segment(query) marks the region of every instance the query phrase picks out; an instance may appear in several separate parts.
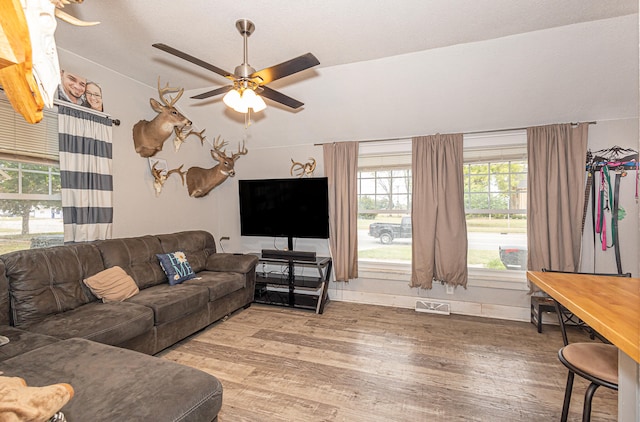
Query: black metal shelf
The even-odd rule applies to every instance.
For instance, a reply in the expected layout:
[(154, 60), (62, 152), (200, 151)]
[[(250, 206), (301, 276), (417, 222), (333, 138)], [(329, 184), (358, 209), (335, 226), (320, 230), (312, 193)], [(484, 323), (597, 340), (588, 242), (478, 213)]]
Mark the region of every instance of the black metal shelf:
[[(257, 273), (256, 284), (265, 284), (287, 286), (289, 285), (288, 275), (283, 273), (279, 274), (267, 273)], [(294, 281), (294, 287), (299, 287), (315, 289), (321, 287), (324, 281), (321, 277), (316, 277), (296, 275)]]
[[(254, 298), (254, 302), (258, 303), (307, 309), (311, 309), (321, 314), (328, 299), (328, 286), (332, 264), (331, 258), (325, 257), (318, 257), (313, 260), (304, 260), (273, 258), (264, 258), (258, 253), (259, 263), (266, 265), (279, 265), (283, 267), (281, 271), (256, 271), (256, 288)], [(296, 268), (306, 268), (317, 268), (318, 276), (295, 274)]]

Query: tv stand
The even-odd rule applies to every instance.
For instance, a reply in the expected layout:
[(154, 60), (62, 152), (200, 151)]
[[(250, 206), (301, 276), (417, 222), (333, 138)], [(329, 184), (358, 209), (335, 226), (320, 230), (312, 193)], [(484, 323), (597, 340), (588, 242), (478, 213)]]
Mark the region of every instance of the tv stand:
[[(294, 256), (280, 257), (272, 257), (267, 252), (267, 256), (256, 254), (260, 260), (256, 270), (256, 286), (254, 302), (266, 304), (315, 310), (317, 314), (322, 314), (328, 298), (328, 287), (332, 265), (332, 260), (328, 257), (313, 257), (313, 259), (300, 259)], [(311, 268), (317, 270), (317, 275), (310, 276), (308, 275), (296, 274), (296, 269), (301, 270)], [(266, 270), (267, 266), (274, 268), (273, 270)]]

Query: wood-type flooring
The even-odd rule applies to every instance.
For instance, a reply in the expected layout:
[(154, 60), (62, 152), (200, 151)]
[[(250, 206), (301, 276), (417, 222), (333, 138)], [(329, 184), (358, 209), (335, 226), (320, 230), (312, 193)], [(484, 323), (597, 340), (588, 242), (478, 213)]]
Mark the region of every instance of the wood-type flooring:
[[(223, 385), (223, 403), (218, 422), (282, 422), (334, 421), (357, 422), (474, 421), (559, 421), (567, 373), (557, 357), (557, 351), (563, 344), (558, 326), (545, 325), (542, 334), (530, 323), (464, 316), (419, 313), (414, 310), (330, 301), (322, 315), (302, 310), (255, 304), (159, 353), (160, 357), (200, 369), (216, 376)], [(593, 400), (592, 422), (617, 421), (617, 392), (600, 387)], [(576, 375), (569, 420), (581, 420), (584, 393), (588, 383)], [(588, 337), (572, 332), (571, 341), (589, 341)], [(175, 394), (190, 394), (183, 390)]]

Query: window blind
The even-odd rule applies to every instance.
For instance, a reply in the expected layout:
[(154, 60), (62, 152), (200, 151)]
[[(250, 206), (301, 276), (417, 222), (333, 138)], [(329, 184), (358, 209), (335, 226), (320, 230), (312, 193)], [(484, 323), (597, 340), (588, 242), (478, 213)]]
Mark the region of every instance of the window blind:
[(46, 164), (59, 163), (58, 144), (58, 117), (56, 109), (44, 109), (43, 118), (38, 124), (28, 124), (21, 115), (14, 110), (4, 92), (0, 92), (0, 159), (25, 161)]

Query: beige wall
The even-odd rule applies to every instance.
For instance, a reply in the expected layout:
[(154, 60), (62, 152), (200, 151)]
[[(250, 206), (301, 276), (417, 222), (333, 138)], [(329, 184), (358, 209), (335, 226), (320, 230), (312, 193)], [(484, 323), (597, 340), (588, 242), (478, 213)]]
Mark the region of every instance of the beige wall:
[[(187, 92), (178, 104), (199, 129), (205, 128), (209, 139), (221, 134), (233, 149), (243, 138), (250, 152), (236, 163), (237, 179), (288, 177), (292, 159), (302, 162), (313, 156), (318, 162), (317, 176), (323, 175), (322, 149), (316, 143), (341, 140), (392, 138), (426, 134), (500, 129), (572, 121), (599, 121), (590, 128), (590, 146), (595, 149), (613, 145), (638, 148), (638, 15), (546, 30), (499, 39), (330, 68), (320, 68), (305, 76), (293, 76), (270, 86), (306, 103), (303, 109), (294, 113), (271, 103), (247, 129), (239, 115), (226, 109), (219, 99), (202, 103), (189, 100)], [(274, 247), (274, 239), (240, 238), (237, 181), (230, 179), (203, 199), (191, 199), (175, 175), (167, 183), (160, 198), (154, 195), (147, 161), (134, 153), (131, 132), (134, 122), (155, 116), (147, 101), (156, 95), (157, 71), (149, 69), (148, 81), (136, 82), (66, 51), (59, 50), (61, 65), (102, 83), (106, 110), (123, 122), (114, 129), (114, 237), (192, 229), (210, 230), (216, 238), (230, 236), (224, 246), (227, 251), (244, 252)], [(476, 278), (471, 288), (448, 295), (437, 285), (431, 292), (409, 289), (404, 279), (373, 280), (366, 275), (348, 285), (332, 285), (332, 298), (412, 307), (418, 297), (439, 297), (454, 301), (462, 313), (528, 319), (528, 296), (521, 284)], [(624, 181), (623, 201), (629, 217), (621, 223), (624, 269), (638, 274), (638, 255), (637, 205), (628, 191), (631, 177)], [(192, 137), (176, 154), (169, 142), (158, 156), (167, 160), (170, 167), (214, 166), (208, 147)], [(327, 241), (298, 240), (297, 248), (328, 254)], [(596, 252), (596, 270), (611, 270), (612, 252)], [(593, 249), (585, 245), (585, 266), (593, 263)]]
[[(151, 120), (156, 114), (149, 105), (149, 98), (158, 98), (156, 83), (158, 76), (151, 69), (146, 86), (79, 57), (67, 51), (59, 50), (61, 67), (76, 72), (100, 83), (102, 87), (105, 111), (121, 121), (120, 126), (113, 126), (114, 217), (113, 237), (121, 237), (172, 232), (191, 229), (202, 229), (210, 231), (218, 237), (217, 228), (218, 221), (216, 213), (217, 204), (220, 200), (219, 195), (214, 195), (201, 199), (190, 198), (178, 175), (172, 175), (167, 181), (160, 196), (156, 198), (153, 187), (153, 181), (147, 159), (139, 156), (134, 149), (132, 135), (133, 125), (141, 119)], [(193, 165), (212, 167), (213, 160), (209, 154), (209, 149), (201, 146), (198, 138), (190, 137), (177, 154), (174, 150), (172, 139), (166, 141), (163, 150), (155, 156), (167, 160), (170, 169), (183, 164), (187, 168)], [(179, 109), (182, 100), (178, 102)]]

